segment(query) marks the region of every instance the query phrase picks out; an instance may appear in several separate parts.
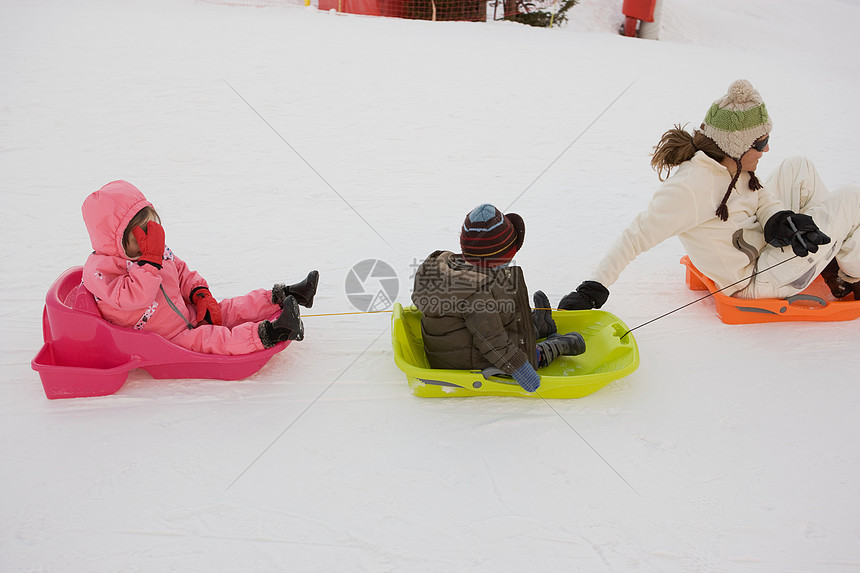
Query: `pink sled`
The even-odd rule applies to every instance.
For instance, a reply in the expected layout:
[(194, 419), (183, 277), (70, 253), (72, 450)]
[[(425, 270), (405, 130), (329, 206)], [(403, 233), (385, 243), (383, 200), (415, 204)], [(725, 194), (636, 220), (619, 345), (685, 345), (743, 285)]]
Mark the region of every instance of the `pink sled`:
[(143, 368), (155, 379), (194, 378), (237, 380), (245, 378), (257, 372), (272, 356), (285, 348), (290, 342), (279, 343), (271, 348), (249, 354), (228, 356), (195, 352), (175, 345), (160, 335), (111, 324), (101, 317), (94, 296), (82, 285), (82, 267), (73, 267), (64, 272), (49, 289), (43, 314), (43, 327), (44, 345), (31, 363), (33, 369), (39, 373), (46, 396), (50, 399), (101, 396), (113, 394), (121, 388), (132, 369)]

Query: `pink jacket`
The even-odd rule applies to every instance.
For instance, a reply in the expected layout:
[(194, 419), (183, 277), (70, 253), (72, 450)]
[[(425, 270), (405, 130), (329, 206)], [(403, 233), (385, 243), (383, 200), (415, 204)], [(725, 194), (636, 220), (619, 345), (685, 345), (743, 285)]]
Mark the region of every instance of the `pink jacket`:
[(103, 317), (112, 323), (158, 333), (169, 339), (186, 329), (196, 326), (196, 309), (189, 301), (190, 292), (197, 286), (209, 287), (205, 280), (165, 247), (162, 270), (148, 264), (141, 266), (127, 256), (122, 245), (123, 234), (131, 219), (143, 208), (151, 205), (137, 188), (128, 182), (120, 180), (109, 183), (86, 198), (81, 209), (94, 251), (84, 264), (83, 281), (86, 288), (94, 294)]

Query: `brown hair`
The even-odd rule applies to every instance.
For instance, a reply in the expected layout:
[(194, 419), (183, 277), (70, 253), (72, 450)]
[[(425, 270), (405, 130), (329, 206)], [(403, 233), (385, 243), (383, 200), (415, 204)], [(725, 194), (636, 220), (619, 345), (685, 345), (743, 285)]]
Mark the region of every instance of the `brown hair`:
[[(651, 166), (656, 170), (661, 181), (668, 177), (672, 169), (689, 160), (699, 151), (703, 151), (706, 155), (715, 161), (722, 163), (728, 156), (714, 141), (698, 130), (694, 130), (692, 134), (687, 131), (680, 124), (676, 124), (673, 128), (665, 132), (662, 136), (652, 155)], [(741, 172), (741, 163), (739, 158), (732, 158), (736, 164), (736, 169), (731, 181), (723, 198), (715, 213), (721, 220), (726, 221), (728, 217), (727, 201), (736, 184)], [(751, 170), (749, 185), (750, 190), (755, 191), (762, 187), (755, 174)]]
[(134, 227), (143, 225), (144, 221), (153, 220), (161, 224), (160, 218), (153, 206), (147, 206), (136, 213), (132, 218), (124, 231), (122, 241), (123, 247), (126, 251), (128, 250), (129, 238)]

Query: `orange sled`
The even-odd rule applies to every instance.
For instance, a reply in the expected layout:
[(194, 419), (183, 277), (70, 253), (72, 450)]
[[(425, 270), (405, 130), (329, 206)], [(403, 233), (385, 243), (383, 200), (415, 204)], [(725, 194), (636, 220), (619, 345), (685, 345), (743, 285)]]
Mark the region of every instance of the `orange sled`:
[(717, 290), (715, 283), (695, 267), (687, 255), (679, 260), (686, 268), (686, 284), (692, 290), (707, 290), (712, 293), (718, 315), (723, 322), (729, 324), (744, 324), (791, 321), (847, 321), (860, 317), (860, 302), (852, 299), (835, 299), (822, 278), (818, 276), (809, 287), (802, 292), (784, 299), (741, 299), (731, 297)]

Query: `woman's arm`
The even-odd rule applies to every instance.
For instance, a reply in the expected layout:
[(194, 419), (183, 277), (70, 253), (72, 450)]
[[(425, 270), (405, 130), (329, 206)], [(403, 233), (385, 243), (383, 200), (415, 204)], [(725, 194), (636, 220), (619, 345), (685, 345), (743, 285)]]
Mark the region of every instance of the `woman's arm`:
[[(694, 190), (684, 182), (670, 177), (656, 192), (645, 210), (639, 213), (614, 242), (599, 263), (591, 279), (607, 287), (614, 283), (626, 267), (640, 254), (649, 250), (667, 239), (689, 230), (702, 222), (703, 215), (697, 203)], [(708, 218), (714, 217), (711, 213)]]

